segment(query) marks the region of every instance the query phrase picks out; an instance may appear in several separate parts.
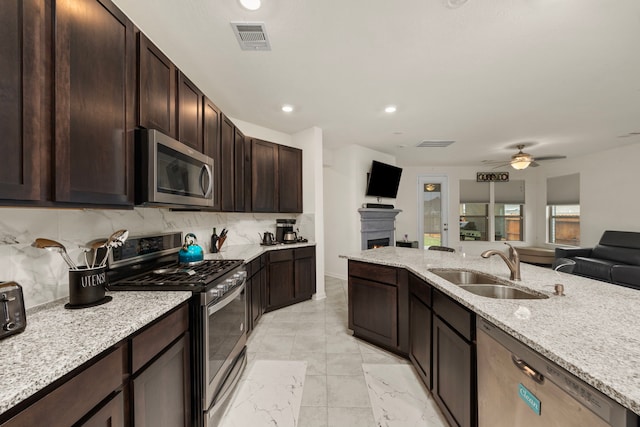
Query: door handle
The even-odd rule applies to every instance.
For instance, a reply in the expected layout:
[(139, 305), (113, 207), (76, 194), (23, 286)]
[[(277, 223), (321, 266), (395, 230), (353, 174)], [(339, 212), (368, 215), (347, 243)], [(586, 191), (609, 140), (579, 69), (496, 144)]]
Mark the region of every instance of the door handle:
[(540, 373), (534, 369), (523, 360), (512, 354), (511, 358), (514, 365), (526, 375), (534, 381), (539, 384), (544, 384), (544, 376)]
[[(213, 186), (213, 177), (211, 168), (206, 164), (204, 164), (202, 168), (201, 173), (200, 179), (201, 189), (203, 190), (205, 198), (209, 198), (211, 194)], [(208, 187), (205, 189), (202, 185), (202, 178), (205, 172), (207, 173), (209, 179), (208, 180)]]

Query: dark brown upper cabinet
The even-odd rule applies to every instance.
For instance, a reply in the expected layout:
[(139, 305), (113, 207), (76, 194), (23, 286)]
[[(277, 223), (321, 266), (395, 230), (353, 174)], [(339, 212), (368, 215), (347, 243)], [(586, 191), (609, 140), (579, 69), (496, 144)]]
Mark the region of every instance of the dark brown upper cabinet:
[(176, 125), (176, 86), (177, 70), (175, 66), (141, 31), (138, 36), (138, 126), (149, 129), (156, 129), (172, 137), (177, 138)]
[(178, 140), (198, 151), (203, 153), (203, 103), (202, 105), (203, 94), (182, 72), (178, 72)]
[(251, 204), (253, 212), (278, 212), (278, 196), (277, 192), (278, 184), (278, 144), (252, 138), (251, 140), (252, 160), (252, 173), (251, 184), (252, 202)]
[(301, 213), (303, 209), (302, 196), (302, 150), (286, 146), (280, 145), (278, 155), (278, 187), (279, 212), (284, 212)]
[(56, 2), (55, 54), (55, 201), (85, 204), (116, 205), (133, 205), (133, 130), (135, 126), (134, 96), (135, 88), (135, 37), (133, 25), (121, 11), (108, 0), (60, 0)]
[(247, 188), (249, 184), (245, 182), (247, 170), (247, 161), (250, 155), (250, 150), (247, 150), (245, 144), (245, 135), (238, 129), (234, 127), (234, 159), (235, 163), (234, 174), (234, 211), (239, 212), (245, 212), (250, 211), (250, 200), (246, 200), (248, 195), (250, 198), (250, 188)]
[(235, 164), (234, 149), (235, 127), (229, 118), (222, 114), (220, 123), (221, 127), (221, 135), (220, 142), (221, 146), (220, 165), (221, 205), (221, 211), (230, 212), (234, 211), (234, 181), (235, 177), (234, 168)]
[(213, 210), (221, 210), (221, 171), (222, 167), (221, 156), (221, 143), (220, 139), (221, 127), (221, 110), (205, 96), (203, 100), (203, 116), (204, 122), (203, 126), (204, 150), (204, 154), (214, 159), (214, 169), (213, 173), (214, 179), (214, 201)]
[(3, 157), (3, 164), (0, 170), (0, 200), (38, 201), (47, 197), (46, 190), (49, 173), (46, 150), (50, 144), (50, 133), (48, 113), (42, 106), (48, 98), (45, 88), (50, 85), (46, 54), (50, 40), (47, 29), (47, 10), (44, 2), (35, 0), (3, 0), (0, 10), (0, 88), (0, 135), (0, 151)]

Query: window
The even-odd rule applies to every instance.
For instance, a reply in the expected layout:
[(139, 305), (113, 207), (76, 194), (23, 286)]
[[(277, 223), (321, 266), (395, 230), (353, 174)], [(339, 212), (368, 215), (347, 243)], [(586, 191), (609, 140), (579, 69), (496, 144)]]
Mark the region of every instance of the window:
[(580, 242), (580, 205), (550, 205), (547, 207), (549, 223), (548, 225), (549, 231), (549, 243), (561, 244), (575, 246), (579, 246)]
[(460, 203), (460, 240), (475, 240), (488, 241), (488, 203)]
[(494, 206), (494, 215), (495, 227), (494, 231), (495, 237), (495, 241), (523, 241), (523, 205), (517, 204), (495, 203)]
[(548, 243), (564, 245), (579, 246), (580, 242), (580, 185), (579, 174), (574, 174), (557, 177), (547, 178), (547, 195)]
[(489, 223), (488, 209), (490, 198), (490, 190), (489, 183), (469, 180), (460, 180), (460, 240), (463, 241), (475, 240), (488, 241), (489, 231), (488, 227)]
[(512, 180), (507, 182), (494, 182), (494, 235), (495, 241), (524, 241), (524, 220), (525, 186), (524, 180)]
[[(514, 180), (506, 182), (498, 182), (492, 183), (460, 180), (460, 240), (503, 241), (524, 241), (524, 219), (525, 185), (524, 180)], [(493, 187), (493, 198), (490, 194)]]

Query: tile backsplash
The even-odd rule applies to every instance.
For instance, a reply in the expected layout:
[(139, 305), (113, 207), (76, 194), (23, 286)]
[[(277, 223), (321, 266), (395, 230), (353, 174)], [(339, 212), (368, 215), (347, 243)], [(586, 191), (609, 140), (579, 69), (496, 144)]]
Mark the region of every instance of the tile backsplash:
[(205, 252), (210, 252), (210, 238), (213, 226), (217, 228), (218, 234), (224, 227), (230, 231), (224, 245), (259, 244), (259, 235), (266, 231), (275, 232), (277, 218), (294, 218), (302, 236), (314, 241), (314, 215), (229, 213), (183, 212), (159, 208), (136, 208), (132, 210), (93, 210), (0, 208), (0, 281), (15, 281), (22, 286), (27, 307), (38, 305), (68, 296), (68, 271), (66, 265), (59, 254), (35, 248), (31, 244), (39, 237), (56, 240), (64, 245), (76, 264), (84, 264), (82, 248), (89, 242), (98, 239), (105, 239), (117, 229), (128, 229), (131, 236), (175, 231), (190, 232), (196, 235)]

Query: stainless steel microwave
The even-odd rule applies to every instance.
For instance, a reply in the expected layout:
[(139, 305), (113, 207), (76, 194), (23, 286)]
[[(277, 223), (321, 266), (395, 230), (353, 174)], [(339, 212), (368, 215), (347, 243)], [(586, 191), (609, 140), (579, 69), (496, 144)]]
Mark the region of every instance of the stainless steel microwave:
[(153, 205), (166, 206), (177, 205), (185, 207), (193, 206), (210, 207), (214, 205), (213, 176), (214, 160), (211, 158), (156, 130), (136, 130), (136, 205)]

